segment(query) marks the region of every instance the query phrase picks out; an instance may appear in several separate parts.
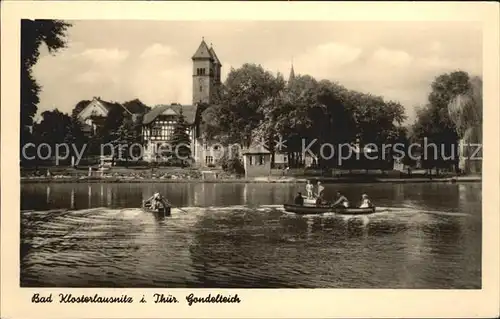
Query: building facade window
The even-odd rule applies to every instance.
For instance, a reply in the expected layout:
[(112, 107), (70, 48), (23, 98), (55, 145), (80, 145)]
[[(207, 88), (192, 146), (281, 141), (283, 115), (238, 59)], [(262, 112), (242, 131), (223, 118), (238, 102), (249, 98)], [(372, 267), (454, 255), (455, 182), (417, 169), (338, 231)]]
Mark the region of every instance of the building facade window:
[(213, 160), (213, 156), (206, 156), (205, 159), (205, 163), (208, 165), (213, 164), (214, 158)]
[(197, 68), (197, 72), (195, 73), (199, 76), (203, 76), (206, 75), (206, 69), (204, 68)]
[(259, 155), (259, 165), (263, 165), (265, 164), (265, 160), (263, 155)]
[(161, 134), (161, 127), (153, 127), (152, 130), (152, 137), (155, 138), (159, 137)]

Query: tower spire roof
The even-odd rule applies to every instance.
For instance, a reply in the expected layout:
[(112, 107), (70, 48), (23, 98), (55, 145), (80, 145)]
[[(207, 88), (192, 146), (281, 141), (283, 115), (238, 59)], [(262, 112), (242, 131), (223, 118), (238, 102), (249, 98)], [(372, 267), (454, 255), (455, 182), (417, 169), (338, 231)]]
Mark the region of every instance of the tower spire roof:
[(204, 39), (204, 37), (202, 37), (202, 40), (198, 48), (195, 53), (192, 57), (193, 61), (195, 59), (214, 59), (214, 57), (212, 55), (211, 50), (207, 45)]
[(218, 65), (221, 65), (221, 63), (216, 54), (213, 48), (212, 43), (210, 44), (210, 48), (209, 50), (211, 55), (214, 60), (214, 63)]

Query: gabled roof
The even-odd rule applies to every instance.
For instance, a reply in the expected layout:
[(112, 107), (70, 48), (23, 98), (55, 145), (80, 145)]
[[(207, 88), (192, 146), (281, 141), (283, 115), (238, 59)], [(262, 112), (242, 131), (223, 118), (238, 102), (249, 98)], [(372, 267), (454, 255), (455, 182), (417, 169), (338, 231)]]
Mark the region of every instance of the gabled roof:
[(157, 117), (165, 112), (169, 113), (173, 112), (178, 115), (180, 113), (180, 109), (182, 108), (183, 114), (187, 123), (190, 124), (194, 124), (196, 116), (197, 106), (195, 105), (180, 105), (177, 104), (173, 105), (158, 105), (151, 110), (150, 112), (146, 113), (143, 120), (143, 124), (145, 125), (149, 124), (154, 121)]
[(85, 112), (90, 105), (97, 105), (102, 111), (104, 116), (108, 116), (107, 115), (113, 107), (119, 106), (119, 104), (117, 103), (113, 103), (101, 100), (100, 97), (95, 97), (90, 101), (83, 101), (79, 102), (75, 108), (74, 113), (78, 118), (81, 118), (83, 113)]
[(131, 114), (143, 114), (151, 110), (152, 109), (145, 105), (138, 99), (134, 99), (136, 100), (129, 101), (122, 104), (123, 108), (128, 112)]
[(211, 46), (209, 50), (210, 50), (210, 54), (211, 54), (214, 60), (214, 63), (220, 66), (222, 65), (215, 52), (212, 46)]
[(243, 150), (242, 153), (243, 155), (248, 154), (270, 154), (270, 153), (266, 148), (261, 145), (251, 145), (250, 147)]
[(192, 57), (193, 61), (195, 59), (214, 59), (213, 55), (212, 57), (211, 51), (204, 40), (202, 40), (198, 48), (195, 53)]
[(99, 97), (93, 97), (93, 99), (89, 101), (89, 100), (80, 101), (75, 107), (73, 111), (74, 115), (78, 116), (92, 103), (97, 103), (105, 110), (106, 114), (110, 112), (111, 109), (115, 107), (119, 107), (123, 109), (123, 110), (130, 115), (134, 115), (143, 114), (150, 110), (150, 108), (141, 103), (138, 99), (132, 101), (126, 102), (126, 105), (116, 102), (111, 102), (103, 100)]
[(124, 107), (119, 103), (115, 102), (110, 102), (102, 100), (100, 97), (94, 97), (93, 100), (95, 100), (99, 102), (102, 105), (109, 111), (110, 110), (115, 106), (120, 106)]

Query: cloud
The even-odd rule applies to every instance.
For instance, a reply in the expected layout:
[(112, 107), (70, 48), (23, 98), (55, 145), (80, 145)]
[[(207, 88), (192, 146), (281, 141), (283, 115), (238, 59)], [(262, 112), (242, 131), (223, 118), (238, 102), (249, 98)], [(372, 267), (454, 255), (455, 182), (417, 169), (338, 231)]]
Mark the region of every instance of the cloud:
[(384, 48), (380, 48), (375, 51), (372, 56), (372, 63), (379, 63), (385, 65), (391, 65), (395, 67), (406, 67), (411, 64), (413, 59), (411, 55), (404, 51), (398, 50), (392, 50)]
[(35, 76), (42, 86), (40, 109), (44, 110), (56, 106), (60, 109), (69, 112), (78, 101), (98, 95), (105, 99), (120, 101), (138, 98), (149, 105), (177, 102), (187, 104), (192, 102), (192, 55), (198, 46), (203, 35), (208, 43), (212, 42), (223, 65), (221, 77), (224, 81), (231, 67), (239, 68), (243, 63), (255, 63), (274, 73), (279, 71), (288, 77), (292, 60), (296, 74), (309, 74), (318, 79), (327, 79), (338, 82), (350, 89), (381, 95), (388, 99), (395, 99), (404, 104), (410, 115), (414, 105), (425, 103), (432, 80), (439, 74), (459, 69), (478, 75), (482, 74), (482, 43), (481, 24), (450, 23), (390, 22), (384, 23), (362, 22), (305, 22), (269, 21), (261, 22), (221, 21), (179, 22), (157, 21), (75, 21), (69, 35), (69, 47), (53, 55), (43, 52), (35, 68)]
[(305, 54), (305, 58), (313, 58), (324, 59), (328, 60), (335, 61), (335, 64), (340, 65), (353, 62), (359, 57), (362, 52), (361, 48), (351, 46), (346, 44), (338, 43), (326, 43), (320, 45), (313, 49), (309, 52)]
[(312, 75), (317, 78), (330, 78), (336, 71), (344, 66), (354, 62), (362, 55), (363, 50), (360, 48), (341, 43), (335, 43), (329, 42), (307, 48), (294, 57), (288, 60), (284, 59), (276, 59), (265, 62), (263, 66), (273, 72), (278, 71), (282, 72), (287, 77), (292, 63), (293, 62), (296, 73)]
[[(140, 98), (143, 102), (150, 105), (163, 104), (169, 104), (175, 102), (189, 105), (192, 101), (191, 95), (192, 89), (192, 68), (189, 60), (185, 57), (181, 58), (171, 50), (165, 50), (166, 46), (151, 46), (140, 54), (138, 59), (130, 66), (127, 83), (129, 95)], [(166, 54), (157, 54), (162, 52)]]
[(173, 56), (177, 55), (177, 53), (173, 48), (157, 43), (155, 43), (144, 50), (140, 56), (142, 58), (156, 58), (161, 56), (166, 57)]
[(75, 81), (85, 83), (92, 83), (98, 81), (103, 78), (103, 77), (102, 73), (94, 71), (89, 71), (76, 75)]
[[(481, 69), (481, 61), (472, 56), (467, 59), (459, 57), (443, 56), (442, 44), (438, 42), (431, 44), (431, 50), (416, 56), (404, 50), (380, 46), (370, 49), (338, 42), (321, 44), (305, 50), (294, 59), (295, 74), (308, 74), (318, 79), (328, 79), (339, 83), (350, 89), (382, 96), (387, 100), (399, 101), (405, 107), (410, 123), (415, 115), (414, 107), (426, 102), (432, 79), (441, 73), (453, 71), (459, 68), (474, 74)], [(287, 77), (289, 73), (291, 61), (283, 59), (270, 61), (265, 66), (271, 71), (278, 69)]]
[(120, 64), (126, 60), (129, 54), (127, 51), (117, 49), (95, 48), (93, 49), (88, 49), (74, 55), (75, 58), (81, 58), (86, 59), (92, 62), (100, 65), (109, 66), (115, 66)]
[(109, 84), (109, 82), (116, 82), (117, 80), (112, 76), (114, 75), (107, 72), (103, 72), (91, 70), (89, 70), (89, 71), (78, 74), (75, 76), (74, 81), (88, 85), (93, 85), (98, 83), (103, 84)]

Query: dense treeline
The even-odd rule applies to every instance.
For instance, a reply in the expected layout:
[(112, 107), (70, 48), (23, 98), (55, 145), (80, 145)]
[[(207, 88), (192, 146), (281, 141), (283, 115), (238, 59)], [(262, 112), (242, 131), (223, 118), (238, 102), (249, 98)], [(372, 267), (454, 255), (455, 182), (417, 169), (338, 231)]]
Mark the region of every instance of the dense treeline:
[[(458, 165), (458, 139), (469, 136), (478, 136), (482, 126), (482, 84), (479, 78), (471, 79), (466, 72), (457, 71), (437, 76), (432, 83), (427, 104), (419, 109), (414, 124), (408, 127), (402, 126), (406, 118), (403, 107), (398, 101), (388, 101), (379, 96), (350, 90), (337, 83), (326, 80), (317, 80), (307, 75), (298, 76), (286, 82), (281, 74), (275, 76), (260, 65), (246, 64), (238, 69), (232, 69), (217, 96), (218, 104), (209, 107), (204, 113), (202, 127), (206, 139), (227, 144), (238, 143), (246, 147), (256, 140), (264, 139), (272, 151), (276, 140), (286, 140), (286, 150), (291, 166), (302, 166), (304, 148), (313, 143), (309, 149), (318, 157), (318, 165), (324, 167), (339, 166), (338, 156), (347, 156), (341, 151), (349, 151), (345, 148), (335, 148), (336, 155), (331, 158), (330, 149), (325, 148), (321, 154), (321, 145), (357, 144), (362, 151), (367, 144), (377, 145), (378, 160), (364, 161), (354, 156), (354, 161), (344, 161), (342, 166), (346, 168), (356, 167), (361, 168), (377, 167), (381, 168), (390, 166), (395, 155), (408, 165), (415, 165), (417, 158), (423, 168), (437, 168), (456, 169)], [(384, 150), (382, 145), (395, 146), (398, 142), (400, 153), (389, 147)], [(415, 143), (410, 157), (408, 152), (410, 143)], [(437, 148), (432, 148), (431, 143), (436, 144)], [(481, 139), (473, 138), (475, 142)]]
[[(238, 69), (232, 69), (218, 95), (218, 103), (208, 108), (203, 115), (202, 129), (206, 139), (227, 144), (238, 143), (247, 147), (254, 141), (264, 139), (272, 151), (276, 140), (285, 139), (286, 149), (280, 150), (288, 153), (291, 166), (300, 166), (303, 161), (302, 152), (307, 145), (313, 144), (310, 148), (314, 154), (319, 155), (321, 146), (327, 143), (335, 146), (345, 143), (359, 143), (360, 147), (372, 143), (380, 147), (383, 143), (395, 143), (405, 138), (402, 122), (406, 119), (403, 106), (395, 101), (386, 101), (382, 97), (350, 90), (336, 83), (326, 80), (319, 81), (308, 75), (300, 75), (286, 82), (281, 74), (275, 76), (261, 66), (246, 64)], [(318, 165), (323, 166), (330, 166), (337, 161), (337, 148), (331, 158), (331, 150), (323, 149), (324, 156), (318, 156)]]

